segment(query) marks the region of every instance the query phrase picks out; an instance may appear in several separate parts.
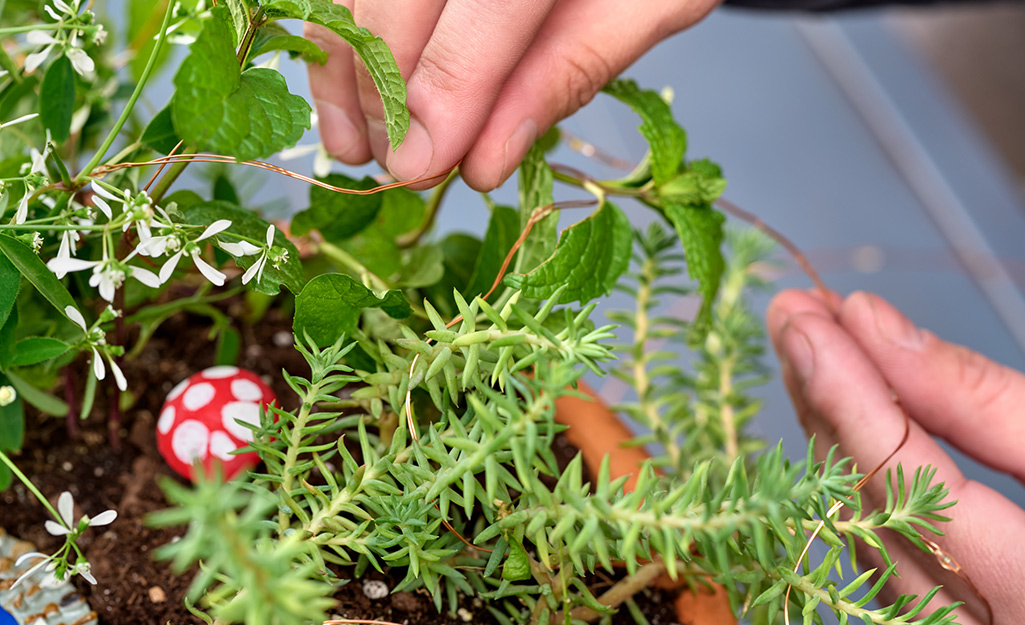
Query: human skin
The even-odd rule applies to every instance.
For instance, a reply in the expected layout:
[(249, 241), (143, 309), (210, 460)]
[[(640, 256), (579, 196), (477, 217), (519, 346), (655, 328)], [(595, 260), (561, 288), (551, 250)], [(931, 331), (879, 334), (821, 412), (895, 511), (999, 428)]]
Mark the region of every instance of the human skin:
[[(929, 464), (937, 469), (935, 480), (945, 482), (957, 504), (945, 512), (953, 520), (938, 525), (945, 536), (929, 536), (959, 563), (992, 607), (995, 624), (1021, 623), (1025, 617), (1025, 595), (1021, 592), (1025, 571), (1025, 510), (985, 485), (966, 478), (933, 437), (942, 438), (968, 455), (1021, 481), (1025, 478), (1025, 456), (1020, 449), (1025, 439), (1025, 376), (958, 345), (944, 342), (928, 331), (921, 330), (880, 297), (858, 292), (843, 300), (832, 294), (840, 315), (834, 317), (819, 294), (790, 290), (777, 294), (767, 313), (769, 332), (782, 365), (784, 381), (805, 431), (814, 437), (819, 458), (834, 444), (842, 454), (854, 457), (861, 472), (873, 469), (897, 447), (905, 431), (905, 417), (891, 397), (891, 387), (911, 417), (908, 439), (885, 468), (893, 469), (901, 462), (909, 478), (914, 468)], [(962, 600), (967, 604), (958, 611), (960, 624), (989, 624), (985, 606), (965, 582), (940, 566), (935, 556), (920, 551), (905, 540), (891, 536), (887, 543), (901, 578), (892, 580), (882, 598), (891, 600), (900, 593), (923, 594), (936, 585), (944, 586), (933, 602), (934, 607)], [(863, 490), (868, 505), (879, 508), (885, 501), (885, 472), (880, 472)]]
[(352, 166), (375, 159), (400, 181), (442, 174), (459, 163), (463, 179), (475, 190), (490, 191), (510, 177), (536, 138), (589, 101), (609, 81), (663, 39), (703, 19), (720, 0), (647, 0), (626, 5), (616, 0), (334, 0), (352, 10), (356, 23), (385, 39), (408, 86), (407, 101), (412, 120), (403, 144), (393, 152), (388, 144), (380, 98), (366, 69), (343, 40), (324, 28), (308, 24), (304, 33), (329, 54), (326, 65), (309, 65), (311, 90), (319, 117), (323, 144), (329, 155)]

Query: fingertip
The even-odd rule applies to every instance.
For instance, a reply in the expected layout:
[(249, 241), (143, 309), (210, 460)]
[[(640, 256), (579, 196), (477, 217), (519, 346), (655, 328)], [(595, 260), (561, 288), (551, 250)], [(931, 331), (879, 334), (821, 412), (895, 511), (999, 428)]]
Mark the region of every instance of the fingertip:
[(871, 351), (896, 348), (911, 351), (920, 351), (925, 344), (928, 334), (919, 329), (914, 323), (888, 302), (879, 296), (859, 290), (848, 297), (841, 308), (840, 320), (842, 325)]
[(351, 165), (357, 165), (367, 162), (370, 157), (370, 151), (366, 135), (366, 127), (361, 123), (357, 124), (346, 110), (326, 100), (315, 100), (322, 141), (325, 150), (332, 158)]
[(505, 140), (492, 138), (500, 135), (493, 128), (493, 123), (488, 123), (475, 144), (468, 153), (461, 166), (461, 173), (468, 186), (480, 192), (489, 192), (501, 186), (515, 174), (524, 158), (539, 136), (538, 124), (532, 119), (526, 119), (518, 124), (511, 132), (507, 132)]
[(787, 289), (775, 295), (770, 302), (766, 314), (766, 318), (769, 334), (778, 350), (778, 340), (784, 327), (792, 317), (804, 313), (811, 313), (819, 316), (830, 317), (829, 312), (820, 301), (805, 291), (797, 289)]

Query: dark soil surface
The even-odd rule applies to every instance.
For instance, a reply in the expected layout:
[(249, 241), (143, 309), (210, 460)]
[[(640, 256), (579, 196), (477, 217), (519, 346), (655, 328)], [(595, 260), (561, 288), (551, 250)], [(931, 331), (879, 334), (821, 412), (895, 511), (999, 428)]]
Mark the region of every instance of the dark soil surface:
[[(98, 395), (93, 414), (81, 422), (81, 431), (70, 437), (64, 420), (29, 413), (25, 448), (13, 459), (53, 504), (62, 490), (71, 491), (76, 503), (76, 515), (94, 515), (111, 508), (118, 512), (117, 520), (108, 527), (86, 532), (81, 541), (99, 584), (95, 588), (77, 576), (73, 581), (97, 612), (103, 625), (184, 624), (203, 623), (184, 608), (182, 601), (192, 574), (174, 575), (166, 563), (152, 561), (152, 551), (182, 535), (183, 530), (149, 528), (142, 523), (146, 514), (168, 507), (156, 482), (165, 477), (181, 481), (162, 460), (156, 449), (155, 425), (164, 397), (181, 379), (214, 364), (214, 349), (208, 338), (210, 319), (179, 314), (165, 322), (138, 358), (124, 365), (134, 403), (124, 409), (118, 435), (119, 451), (111, 447), (106, 424), (111, 398)], [(392, 589), (405, 574), (399, 570), (393, 579), (374, 572), (339, 589), (334, 617), (387, 620), (406, 625), (459, 625), (495, 622), (481, 602), (470, 600), (456, 617), (438, 613), (429, 597), (418, 592), (400, 592), (373, 601), (364, 591), (364, 580), (381, 580)], [(260, 323), (238, 328), (242, 338), (238, 365), (262, 376), (272, 387), (284, 408), (293, 408), (298, 402), (279, 374), (283, 368), (293, 375), (309, 374), (303, 358), (291, 347), (290, 321), (272, 310)], [(47, 514), (24, 486), (17, 482), (0, 496), (0, 524), (14, 536), (34, 542), (41, 551), (54, 551), (62, 542), (42, 529)], [(677, 592), (653, 588), (637, 600), (651, 625), (666, 625), (677, 622), (672, 603)], [(560, 462), (568, 462), (577, 451), (561, 438), (555, 449)], [(598, 593), (613, 581), (598, 576), (593, 583)], [(614, 623), (633, 623), (626, 610), (621, 610)], [(77, 365), (87, 366), (84, 358)]]

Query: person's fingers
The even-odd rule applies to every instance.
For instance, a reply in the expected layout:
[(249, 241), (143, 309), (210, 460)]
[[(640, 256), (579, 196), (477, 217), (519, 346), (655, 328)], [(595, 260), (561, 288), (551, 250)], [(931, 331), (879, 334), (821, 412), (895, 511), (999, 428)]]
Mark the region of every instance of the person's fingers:
[[(392, 53), (403, 79), (409, 81), (427, 44), (431, 39), (443, 11), (446, 7), (446, 0), (355, 0), (354, 13), (357, 23), (385, 41)], [(380, 95), (370, 75), (361, 61), (356, 59), (356, 69), (358, 96), (368, 130), (369, 144), (373, 157), (385, 167), (390, 149), (384, 118), (384, 113)]]
[[(465, 158), (461, 167), (463, 178), (473, 188), (483, 191), (494, 189), (513, 173), (534, 140), (555, 123), (583, 106), (608, 82), (660, 40), (698, 21), (718, 4), (718, 0), (653, 0), (632, 5), (628, 19), (624, 19), (622, 3), (617, 0), (561, 0), (554, 8), (529, 49), (502, 89), (487, 121)], [(434, 163), (439, 167), (451, 164), (443, 159)]]
[[(303, 33), (329, 55), (325, 64), (309, 63), (308, 68), (309, 82), (319, 121), (321, 139), (325, 149), (331, 156), (348, 164), (360, 164), (369, 160), (371, 155), (367, 138), (367, 130), (357, 91), (352, 49), (341, 37), (321, 26), (306, 23)], [(352, 8), (352, 0), (334, 0), (339, 4)]]
[[(844, 454), (855, 457), (860, 471), (872, 470), (896, 448), (904, 433), (906, 421), (901, 409), (892, 401), (888, 384), (856, 341), (833, 319), (814, 309), (814, 297), (787, 294), (781, 303), (774, 303), (774, 338), (782, 360), (787, 384), (803, 420), (827, 442), (836, 441)], [(921, 427), (911, 420), (908, 439), (887, 468), (903, 463), (909, 477), (916, 466), (931, 465), (937, 469), (936, 481), (944, 481), (957, 505), (947, 512), (954, 520), (939, 526), (948, 535), (933, 539), (959, 562), (977, 587), (983, 589), (997, 616), (997, 622), (1017, 617), (1025, 610), (1017, 586), (1025, 570), (1025, 547), (1017, 537), (1025, 528), (1025, 511), (987, 487), (964, 478), (954, 463)], [(902, 579), (894, 581), (890, 592), (924, 593), (939, 582), (947, 588), (939, 597), (940, 601), (966, 600), (975, 619), (986, 620), (965, 583), (940, 567), (934, 557), (902, 544), (896, 553), (903, 555)], [(885, 501), (884, 474), (878, 474), (864, 489), (868, 502), (878, 507)], [(787, 318), (780, 313), (787, 307), (797, 312)]]
[[(472, 144), (484, 123), (506, 79), (521, 59), (556, 0), (507, 0), (503, 2), (484, 2), (480, 0), (448, 0), (409, 77), (407, 103), (412, 117), (410, 127), (401, 146), (396, 151), (386, 150), (385, 165), (396, 179), (407, 180), (445, 172), (460, 160)], [(372, 120), (369, 124), (372, 145), (376, 153), (382, 143), (383, 127)], [(385, 32), (384, 39), (391, 44)]]
[(1025, 455), (1022, 451), (1025, 433), (1025, 375), (989, 360), (970, 349), (943, 341), (927, 331), (920, 330), (890, 304), (875, 295), (856, 293), (847, 298), (841, 312), (841, 324), (858, 342), (900, 397), (917, 422), (931, 433), (943, 438), (985, 464), (1025, 482)]

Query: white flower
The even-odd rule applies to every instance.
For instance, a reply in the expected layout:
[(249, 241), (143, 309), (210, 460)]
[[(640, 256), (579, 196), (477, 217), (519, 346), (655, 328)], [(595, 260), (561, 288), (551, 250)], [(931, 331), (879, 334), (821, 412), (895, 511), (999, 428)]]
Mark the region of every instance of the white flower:
[[(84, 561), (77, 562), (70, 570), (71, 573), (80, 575), (92, 585), (97, 585), (97, 580), (91, 573), (91, 566), (89, 562), (82, 560)], [(112, 510), (107, 512), (113, 512)]]
[(275, 227), (271, 224), (266, 231), (266, 245), (260, 257), (244, 274), (242, 278), (242, 283), (247, 284), (255, 275), (258, 283), (262, 278), (262, 274), (273, 246)]
[(74, 501), (70, 492), (64, 490), (58, 498), (57, 509), (63, 524), (50, 520), (45, 521), (44, 526), (48, 533), (55, 536), (65, 536), (71, 534), (78, 535), (88, 527), (108, 525), (116, 519), (117, 513), (113, 510), (107, 510), (92, 518), (87, 515), (83, 516), (76, 524), (74, 517)]
[(73, 68), (76, 72), (84, 77), (94, 71), (95, 66), (93, 60), (80, 48), (74, 47), (70, 47), (65, 50), (65, 54), (71, 62)]
[(0, 123), (0, 128), (4, 128), (12, 126), (29, 121), (39, 116), (37, 112), (19, 117), (7, 122)]
[(13, 386), (5, 385), (0, 387), (0, 407), (4, 407), (9, 405), (14, 402), (17, 397), (17, 394)]
[(207, 227), (200, 236), (190, 243), (184, 246), (175, 253), (164, 263), (159, 272), (159, 278), (161, 282), (166, 282), (172, 275), (179, 261), (184, 254), (189, 254), (200, 273), (216, 286), (223, 286), (226, 276), (203, 260), (200, 255), (202, 249), (196, 244), (227, 229), (232, 225), (230, 220), (222, 219), (214, 222)]
[(27, 188), (25, 193), (19, 201), (14, 219), (14, 224), (20, 224), (24, 223), (27, 217), (30, 193)]
[(14, 583), (10, 588), (12, 590), (20, 584), (24, 580), (28, 578), (45, 565), (48, 565), (47, 570), (51, 571), (55, 569), (57, 564), (53, 557), (39, 552), (28, 552), (19, 557), (15, 563), (15, 567), (18, 567), (26, 561), (35, 558), (41, 558), (40, 562), (34, 565), (24, 572)]
[(102, 298), (109, 302), (113, 302), (116, 289), (121, 286), (128, 275), (145, 285), (156, 289), (163, 283), (157, 276), (147, 269), (130, 265), (107, 258), (97, 261), (90, 261), (69, 257), (58, 256), (47, 262), (47, 266), (57, 277), (62, 277), (70, 272), (92, 269), (92, 274), (88, 282), (90, 286), (97, 287)]

